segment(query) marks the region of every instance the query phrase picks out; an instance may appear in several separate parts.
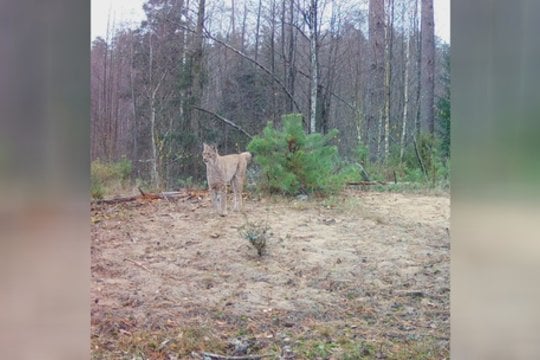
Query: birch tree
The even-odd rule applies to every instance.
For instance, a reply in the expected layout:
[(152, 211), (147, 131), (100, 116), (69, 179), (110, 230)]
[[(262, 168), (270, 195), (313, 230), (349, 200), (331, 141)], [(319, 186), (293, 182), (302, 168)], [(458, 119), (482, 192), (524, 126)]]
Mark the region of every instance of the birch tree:
[(309, 29), (310, 43), (310, 74), (311, 78), (310, 87), (310, 121), (309, 132), (312, 133), (316, 132), (317, 116), (318, 84), (319, 86), (319, 65), (318, 52), (319, 48), (318, 39), (319, 35), (318, 26), (318, 0), (310, 0), (310, 5), (304, 16)]
[(409, 79), (410, 39), (409, 32), (411, 27), (406, 25), (406, 13), (407, 8), (404, 3), (402, 10), (402, 18), (401, 18), (404, 29), (403, 33), (404, 39), (404, 48), (402, 45), (402, 58), (404, 59), (403, 72), (402, 71), (403, 79), (403, 105), (401, 123), (400, 150), (400, 162), (404, 161), (403, 160), (405, 145), (405, 140), (407, 135), (409, 98)]

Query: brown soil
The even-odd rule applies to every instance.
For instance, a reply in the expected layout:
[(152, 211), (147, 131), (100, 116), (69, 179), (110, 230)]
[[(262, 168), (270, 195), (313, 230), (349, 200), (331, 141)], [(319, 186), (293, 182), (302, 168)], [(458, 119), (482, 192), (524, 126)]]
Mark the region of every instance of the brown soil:
[[(116, 205), (92, 205), (91, 279), (92, 353), (94, 358), (159, 359), (201, 358), (204, 351), (231, 355), (254, 354), (271, 354), (270, 358), (401, 358), (421, 354), (427, 358), (448, 358), (449, 336), (449, 196), (367, 192), (348, 190), (340, 196), (310, 200), (277, 198), (245, 199), (243, 213), (231, 213), (226, 217), (217, 216), (206, 193), (174, 200), (135, 201)], [(261, 258), (239, 231), (246, 221), (264, 223), (271, 227), (266, 252)]]

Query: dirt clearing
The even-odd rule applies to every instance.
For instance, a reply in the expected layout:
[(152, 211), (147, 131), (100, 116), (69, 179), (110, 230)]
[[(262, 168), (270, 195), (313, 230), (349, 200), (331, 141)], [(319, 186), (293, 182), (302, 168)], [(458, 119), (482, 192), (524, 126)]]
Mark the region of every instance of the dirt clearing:
[[(449, 196), (367, 192), (348, 190), (341, 195), (325, 199), (292, 199), (277, 198), (245, 199), (243, 213), (231, 213), (226, 217), (219, 217), (211, 207), (209, 197), (204, 193), (175, 200), (134, 201), (116, 205), (93, 205), (91, 239), (91, 315), (92, 357), (98, 359), (212, 359), (205, 352), (234, 356), (262, 354), (274, 359), (436, 359), (449, 358), (449, 271), (450, 259), (449, 220)], [(266, 221), (271, 233), (264, 256), (259, 257), (256, 250), (238, 232), (244, 223), (249, 222)]]

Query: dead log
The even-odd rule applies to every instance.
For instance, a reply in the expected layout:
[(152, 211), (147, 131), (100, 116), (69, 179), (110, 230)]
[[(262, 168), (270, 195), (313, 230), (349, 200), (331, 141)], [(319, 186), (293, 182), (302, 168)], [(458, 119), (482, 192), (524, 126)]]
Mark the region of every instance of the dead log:
[(152, 200), (163, 199), (165, 200), (176, 199), (184, 197), (187, 199), (193, 198), (192, 194), (186, 191), (178, 191), (155, 193), (149, 193), (145, 192), (139, 187), (138, 189), (141, 195), (138, 195), (126, 197), (121, 197), (110, 199), (103, 199), (91, 201), (91, 204), (99, 205), (103, 204), (110, 205), (139, 200)]
[(133, 201), (140, 199), (142, 197), (139, 195), (136, 196), (124, 197), (109, 199), (103, 199), (91, 201), (92, 204), (100, 205), (103, 204), (109, 205), (114, 204)]
[(347, 185), (351, 186), (355, 186), (355, 185), (359, 186), (363, 186), (380, 185), (386, 185), (387, 183), (383, 181), (361, 181), (357, 182), (347, 182)]

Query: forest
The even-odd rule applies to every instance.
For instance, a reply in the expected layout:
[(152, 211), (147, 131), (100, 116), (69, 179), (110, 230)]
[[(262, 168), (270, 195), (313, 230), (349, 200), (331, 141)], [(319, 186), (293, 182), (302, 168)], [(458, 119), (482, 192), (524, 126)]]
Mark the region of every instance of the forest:
[(254, 135), (259, 135), (268, 123), (279, 129), (286, 114), (300, 114), (305, 132), (327, 134), (335, 128), (339, 134), (333, 141), (344, 161), (361, 165), (370, 179), (399, 181), (431, 179), (448, 183), (450, 130), (450, 45), (434, 35), (433, 0), (269, 0), (149, 0), (144, 5), (145, 19), (138, 27), (130, 29), (110, 21), (105, 38), (98, 37), (91, 42), (91, 165), (129, 163), (129, 178), (154, 189), (172, 189), (205, 181), (205, 170), (201, 155), (203, 142), (217, 144), (221, 154), (243, 152)]
[[(91, 351), (93, 359), (370, 359), (445, 359), (449, 357), (450, 317), (449, 147), (450, 143), (450, 45), (435, 37), (433, 0), (148, 0), (144, 5), (146, 19), (133, 29), (110, 23), (106, 38), (96, 38), (91, 45), (91, 288)], [(250, 152), (227, 159), (248, 159), (245, 192), (234, 180), (227, 213), (227, 195), (214, 194), (221, 180), (209, 180), (223, 174), (214, 161), (216, 147), (202, 144), (215, 144), (221, 155)], [(244, 165), (229, 166), (242, 181)]]

